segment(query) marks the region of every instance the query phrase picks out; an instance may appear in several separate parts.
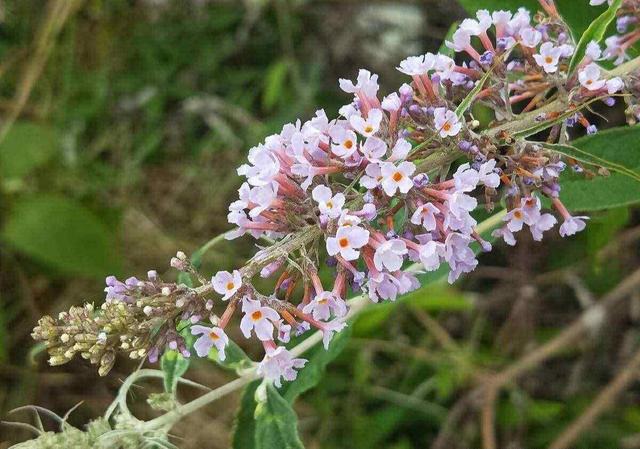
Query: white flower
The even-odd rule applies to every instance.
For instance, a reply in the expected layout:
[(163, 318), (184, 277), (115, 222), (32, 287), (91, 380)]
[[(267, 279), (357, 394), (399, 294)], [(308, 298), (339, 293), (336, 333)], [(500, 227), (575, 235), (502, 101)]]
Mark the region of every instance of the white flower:
[(613, 94), (616, 93), (624, 88), (624, 83), (621, 78), (617, 77), (612, 78), (606, 81), (606, 87), (609, 94)]
[(557, 71), (557, 67), (561, 53), (561, 49), (553, 46), (552, 42), (546, 42), (541, 45), (539, 50), (539, 54), (532, 55), (539, 66), (543, 67), (544, 71), (548, 73), (553, 73)]
[(256, 205), (249, 212), (250, 217), (254, 218), (261, 214), (264, 210), (268, 209), (277, 197), (278, 189), (279, 184), (275, 181), (262, 186), (257, 186), (251, 189), (249, 196), (250, 202)]
[(590, 63), (581, 70), (579, 72), (578, 76), (580, 84), (585, 88), (591, 91), (595, 91), (600, 89), (604, 87), (607, 81), (600, 79), (601, 72), (598, 65), (594, 63)]
[(424, 267), (428, 271), (434, 271), (440, 266), (441, 258), (444, 257), (445, 251), (445, 245), (441, 243), (434, 241), (429, 241), (420, 247), (419, 258)]
[(319, 209), (322, 214), (327, 216), (330, 218), (338, 218), (341, 214), (343, 206), (345, 202), (345, 195), (339, 192), (332, 196), (331, 189), (323, 185), (317, 185), (312, 192), (312, 197), (318, 204)]
[(503, 27), (507, 25), (511, 19), (513, 14), (509, 11), (501, 10), (497, 11), (492, 12), (492, 18), (494, 25)]
[(356, 135), (353, 131), (345, 129), (341, 127), (333, 127), (330, 134), (333, 143), (330, 150), (337, 156), (345, 159), (351, 156), (357, 149), (357, 139)]
[(453, 49), (454, 51), (459, 52), (463, 51), (469, 47), (470, 47), (470, 35), (468, 31), (460, 28), (452, 35), (452, 42), (447, 41), (445, 42), (446, 46)]
[(432, 203), (428, 202), (418, 207), (414, 212), (410, 220), (412, 224), (421, 225), (428, 231), (432, 231), (436, 229), (436, 220), (435, 215), (441, 211), (436, 207)]
[(352, 93), (356, 94), (362, 92), (365, 97), (371, 98), (375, 97), (379, 88), (377, 80), (379, 75), (373, 74), (369, 71), (364, 69), (360, 69), (358, 74), (357, 81), (355, 85), (350, 80), (342, 79), (339, 80), (339, 85), (342, 90), (348, 93)]
[(359, 258), (359, 253), (358, 249), (366, 245), (369, 239), (369, 231), (358, 226), (342, 226), (338, 228), (335, 237), (328, 237), (326, 241), (326, 246), (328, 254), (332, 256), (339, 254), (346, 260), (351, 261)]
[(472, 168), (470, 168), (470, 163), (466, 163), (459, 166), (453, 176), (456, 191), (465, 192), (469, 192), (475, 189), (477, 185), (480, 181), (480, 177), (479, 172)]
[(413, 76), (417, 76), (427, 74), (429, 70), (433, 68), (433, 58), (428, 58), (425, 61), (425, 55), (420, 56), (411, 56), (400, 62), (399, 67), (397, 67), (397, 70), (407, 75)]
[(248, 156), (248, 160), (251, 165), (247, 164), (240, 166), (237, 170), (238, 175), (246, 176), (249, 184), (256, 186), (261, 186), (271, 183), (273, 179), (280, 171), (280, 165), (277, 157), (270, 150), (263, 146), (258, 146), (250, 149)]
[(454, 136), (458, 134), (462, 126), (454, 112), (442, 107), (434, 109), (434, 122), (436, 130), (439, 131), (440, 137)]
[(586, 48), (585, 53), (586, 56), (592, 60), (596, 60), (600, 59), (602, 53), (601, 49), (599, 45), (596, 41), (590, 41)]
[(238, 270), (234, 270), (232, 274), (226, 271), (219, 271), (212, 279), (212, 285), (215, 291), (223, 296), (222, 300), (226, 300), (235, 294), (242, 285), (242, 280), (240, 272)]
[(500, 177), (495, 171), (496, 159), (491, 159), (481, 165), (478, 171), (479, 177), (479, 181), (483, 183), (486, 186), (492, 188), (497, 188), (500, 184)]
[(349, 117), (349, 122), (354, 129), (360, 134), (366, 137), (370, 137), (374, 135), (379, 129), (383, 116), (383, 112), (379, 109), (371, 109), (368, 114), (366, 119), (359, 115), (353, 115)]
[(412, 148), (411, 143), (404, 139), (399, 138), (396, 143), (392, 149), (391, 154), (387, 160), (388, 161), (397, 161), (406, 159), (407, 156)]
[(365, 171), (365, 175), (362, 176), (359, 181), (362, 186), (368, 189), (373, 189), (379, 186), (382, 176), (380, 166), (378, 163), (371, 163), (366, 166)]
[(393, 272), (398, 270), (402, 267), (404, 256), (408, 251), (405, 242), (399, 239), (395, 239), (391, 240), (388, 240), (381, 244), (376, 250), (374, 256), (374, 266), (380, 271), (386, 268), (388, 271)]
[(563, 44), (558, 47), (560, 51), (560, 57), (568, 58), (569, 57), (573, 55), (575, 49), (573, 45), (567, 44)]
[(382, 178), (381, 185), (383, 189), (388, 196), (393, 196), (398, 189), (401, 193), (405, 194), (413, 187), (413, 183), (411, 176), (416, 170), (415, 164), (407, 161), (403, 161), (397, 167), (394, 163), (388, 162), (381, 163), (381, 174)]
[(523, 46), (531, 48), (535, 48), (540, 42), (542, 38), (542, 34), (538, 31), (531, 27), (520, 30), (520, 41)]
[(397, 111), (401, 108), (402, 104), (401, 100), (397, 93), (394, 92), (383, 98), (381, 105), (382, 109), (389, 112), (393, 112)]
[(300, 358), (293, 358), (293, 356), (285, 347), (279, 346), (274, 349), (268, 349), (263, 360), (259, 364), (257, 370), (257, 374), (269, 380), (273, 381), (276, 387), (281, 387), (281, 378), (287, 381), (292, 381), (296, 379), (297, 375), (297, 369), (303, 368), (308, 361)]
[(246, 338), (251, 338), (251, 331), (254, 330), (257, 337), (262, 341), (268, 341), (273, 339), (273, 333), (274, 327), (273, 322), (278, 322), (280, 317), (276, 311), (269, 307), (261, 305), (260, 301), (256, 300), (252, 300), (246, 297), (243, 300), (242, 310), (244, 314), (239, 327)]
[(363, 145), (361, 145), (360, 150), (367, 160), (371, 162), (377, 162), (381, 157), (385, 155), (387, 150), (387, 146), (385, 142), (381, 139), (377, 137), (368, 137), (365, 141)]

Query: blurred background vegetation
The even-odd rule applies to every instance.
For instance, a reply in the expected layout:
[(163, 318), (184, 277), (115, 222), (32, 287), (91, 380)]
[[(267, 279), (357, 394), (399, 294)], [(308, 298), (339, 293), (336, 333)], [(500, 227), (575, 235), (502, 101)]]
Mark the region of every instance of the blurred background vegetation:
[[(100, 304), (106, 274), (143, 276), (149, 268), (165, 271), (176, 250), (192, 251), (227, 228), (226, 208), (241, 183), (235, 172), (250, 147), (291, 120), (311, 117), (316, 109), (325, 108), (330, 116), (348, 99), (337, 87), (338, 77), (352, 78), (361, 66), (380, 74), (384, 92), (406, 81), (393, 67), (405, 56), (438, 49), (451, 24), (465, 15), (455, 1), (394, 2), (281, 0), (8, 0), (0, 4), (0, 298), (0, 420), (13, 408), (33, 403), (62, 414), (83, 400), (69, 421), (78, 426), (103, 413), (123, 380), (137, 365), (122, 359), (108, 378), (99, 378), (92, 367), (80, 361), (52, 369), (28, 335), (38, 318), (90, 300)], [(437, 284), (392, 305), (379, 305), (358, 318), (346, 350), (329, 366), (321, 384), (297, 402), (301, 434), (308, 448), (480, 448), (480, 420), (474, 386), (556, 336), (639, 266), (640, 219), (637, 207), (625, 207), (593, 214), (586, 232), (566, 242), (550, 235), (542, 245), (523, 238), (515, 249), (498, 247), (473, 274), (454, 286)], [(501, 448), (544, 448), (589, 407), (598, 393), (623, 369), (638, 343), (640, 292), (636, 291), (592, 321), (584, 335), (503, 387), (496, 400), (497, 437)], [(576, 448), (640, 448), (640, 387), (615, 396), (615, 404), (578, 441)], [(188, 418), (174, 430), (180, 448), (228, 448), (238, 397), (232, 397)], [(245, 240), (222, 244), (204, 258), (206, 273), (239, 266), (253, 251), (253, 242)], [(211, 387), (229, 380), (230, 374), (205, 361), (193, 365), (187, 376)], [(0, 449), (29, 437), (28, 433), (0, 425)], [(144, 391), (140, 390), (139, 415), (145, 417)], [(249, 345), (243, 349), (256, 357), (260, 349)], [(611, 120), (620, 120), (620, 110), (613, 111)]]

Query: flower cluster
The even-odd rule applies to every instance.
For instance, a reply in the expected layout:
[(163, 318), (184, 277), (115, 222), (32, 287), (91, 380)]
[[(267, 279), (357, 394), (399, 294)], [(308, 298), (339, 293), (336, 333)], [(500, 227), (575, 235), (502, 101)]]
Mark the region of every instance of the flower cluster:
[[(411, 78), (396, 90), (382, 97), (377, 75), (362, 68), (355, 81), (341, 79), (338, 86), (353, 98), (332, 119), (321, 109), (310, 120), (291, 123), (249, 151), (248, 162), (237, 169), (245, 180), (229, 209), (228, 220), (235, 228), (226, 235), (230, 240), (247, 234), (276, 243), (261, 250), (247, 265), (232, 272), (220, 271), (208, 283), (196, 272), (182, 253), (172, 260), (171, 266), (196, 276), (202, 283), (196, 288), (161, 283), (153, 272), (148, 281), (107, 279), (107, 312), (114, 304), (146, 323), (162, 323), (163, 331), (133, 341), (121, 340), (134, 349), (144, 344), (152, 361), (166, 348), (178, 349), (187, 357), (191, 351), (185, 339), (175, 331), (176, 322), (184, 322), (196, 338), (193, 348), (198, 356), (207, 356), (214, 346), (221, 361), (230, 342), (226, 332), (234, 312), (241, 312), (240, 331), (245, 338), (257, 338), (266, 350), (257, 372), (277, 385), (294, 379), (306, 362), (285, 349), (293, 334), (298, 336), (315, 329), (322, 332), (325, 347), (345, 327), (349, 309), (346, 299), (352, 292), (363, 292), (374, 302), (391, 300), (420, 286), (416, 271), (446, 270), (450, 283), (477, 267), (477, 251), (491, 251), (492, 245), (476, 231), (478, 209), (492, 210), (501, 203), (506, 206), (503, 225), (492, 233), (510, 245), (516, 244), (516, 234), (527, 226), (534, 240), (539, 240), (558, 223), (558, 217), (543, 211), (541, 197), (547, 197), (560, 216), (559, 235), (568, 237), (585, 228), (585, 217), (572, 216), (560, 200), (560, 174), (568, 164), (578, 171), (581, 166), (538, 143), (512, 136), (512, 120), (543, 107), (526, 125), (548, 131), (547, 142), (567, 141), (566, 128), (580, 123), (590, 134), (596, 131), (581, 111), (595, 99), (612, 105), (612, 96), (626, 88), (623, 78), (607, 76), (597, 63), (611, 54), (609, 46), (603, 53), (597, 42), (592, 42), (574, 71), (568, 68), (576, 46), (551, 0), (541, 1), (547, 15), (537, 14), (534, 22), (529, 11), (478, 11), (476, 18), (465, 19), (447, 44), (451, 53), (415, 55), (400, 62), (398, 70)], [(55, 364), (66, 360), (74, 354), (62, 340), (61, 325), (48, 318), (33, 335), (48, 342)], [(481, 132), (469, 109), (472, 102), (480, 102), (496, 113), (490, 128)], [(268, 295), (260, 293), (251, 282), (256, 275), (274, 279), (274, 291)], [(100, 314), (93, 319), (106, 340), (123, 338), (102, 323)], [(320, 279), (321, 260), (332, 269), (332, 285)], [(211, 313), (215, 300), (228, 303), (221, 318)], [(94, 358), (92, 349), (73, 349)]]

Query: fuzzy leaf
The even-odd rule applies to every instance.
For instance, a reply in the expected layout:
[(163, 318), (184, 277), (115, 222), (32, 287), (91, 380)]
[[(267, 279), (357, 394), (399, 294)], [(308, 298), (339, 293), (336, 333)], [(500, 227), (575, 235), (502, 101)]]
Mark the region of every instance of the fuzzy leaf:
[(569, 65), (568, 73), (571, 74), (584, 57), (587, 45), (592, 41), (599, 42), (603, 39), (609, 25), (616, 16), (616, 12), (622, 4), (622, 0), (613, 0), (613, 1), (606, 11), (593, 21), (582, 35), (576, 46), (574, 53)]
[(5, 178), (19, 178), (25, 176), (34, 169), (47, 162), (54, 154), (56, 147), (56, 141), (54, 132), (51, 128), (33, 123), (27, 122), (18, 122), (13, 125), (4, 139), (0, 144), (0, 175)]
[(266, 384), (266, 397), (264, 401), (257, 404), (254, 415), (255, 421), (255, 449), (304, 449), (297, 430), (297, 417), (289, 402), (283, 398), (271, 384)]
[(190, 362), (189, 358), (185, 358), (175, 350), (169, 350), (163, 354), (160, 365), (164, 375), (163, 383), (165, 391), (168, 393), (175, 394), (179, 378), (186, 372), (189, 366)]
[(255, 435), (255, 430), (256, 422), (254, 418), (256, 407), (255, 393), (261, 382), (259, 379), (246, 386), (241, 398), (240, 405), (234, 421), (234, 429), (232, 439), (232, 449), (252, 449), (256, 448)]
[(110, 273), (118, 274), (120, 270), (120, 261), (117, 255), (114, 235), (92, 212), (70, 199), (49, 195), (35, 195), (17, 200), (9, 210), (8, 217), (1, 234), (3, 239), (20, 251), (39, 261), (65, 273), (101, 278)]
[(604, 131), (591, 136), (587, 136), (573, 141), (572, 146), (580, 152), (569, 153), (571, 157), (578, 158), (603, 166), (613, 172), (608, 176), (601, 176), (591, 179), (573, 173), (569, 170), (565, 170), (561, 177), (560, 182), (562, 189), (560, 195), (561, 199), (570, 210), (581, 211), (598, 210), (633, 204), (640, 202), (640, 140), (640, 127), (623, 127)]
[(218, 352), (215, 347), (212, 348), (209, 354), (208, 358), (221, 366), (222, 367), (234, 371), (239, 374), (244, 370), (253, 366), (254, 364), (244, 351), (233, 341), (229, 340), (228, 344), (225, 349), (225, 353), (226, 357), (224, 361), (219, 361)]

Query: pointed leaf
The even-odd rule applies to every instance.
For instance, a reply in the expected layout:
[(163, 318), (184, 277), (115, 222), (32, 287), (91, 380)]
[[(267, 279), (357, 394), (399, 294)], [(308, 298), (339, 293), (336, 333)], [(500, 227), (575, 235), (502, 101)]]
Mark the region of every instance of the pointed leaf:
[(179, 378), (186, 372), (189, 366), (190, 362), (189, 358), (185, 358), (175, 350), (169, 350), (163, 354), (160, 365), (164, 375), (163, 383), (165, 391), (168, 393), (175, 394)]
[(289, 402), (286, 401), (278, 392), (272, 384), (266, 384), (266, 397), (263, 402), (259, 402), (255, 410), (255, 449), (305, 449), (299, 437), (297, 429), (297, 417)]
[(568, 73), (571, 74), (584, 57), (587, 45), (592, 41), (599, 43), (603, 38), (609, 25), (616, 16), (616, 12), (622, 4), (622, 0), (613, 0), (613, 1), (606, 11), (593, 21), (582, 35), (576, 46), (574, 53), (569, 65)]

